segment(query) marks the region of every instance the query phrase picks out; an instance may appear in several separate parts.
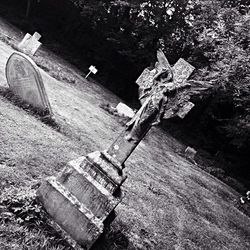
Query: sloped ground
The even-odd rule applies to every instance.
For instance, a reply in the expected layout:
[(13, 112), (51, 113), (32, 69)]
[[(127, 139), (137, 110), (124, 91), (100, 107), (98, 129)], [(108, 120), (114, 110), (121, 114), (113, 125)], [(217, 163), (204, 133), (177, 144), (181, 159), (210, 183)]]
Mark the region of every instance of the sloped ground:
[[(250, 219), (234, 206), (240, 195), (227, 186), (181, 157), (178, 153), (184, 146), (170, 136), (158, 129), (154, 128), (137, 149), (128, 161), (126, 170), (128, 178), (123, 187), (125, 197), (117, 209), (118, 216), (113, 223), (113, 230), (122, 232), (130, 241), (129, 247), (112, 245), (112, 249), (188, 249), (250, 249)], [(60, 171), (65, 163), (70, 160), (95, 150), (104, 150), (119, 133), (123, 129), (116, 119), (101, 109), (99, 105), (106, 101), (115, 105), (119, 100), (101, 87), (84, 79), (77, 72), (73, 72), (74, 80), (68, 84), (66, 79), (62, 82), (57, 81), (42, 70), (42, 76), (56, 120), (62, 130), (57, 131), (20, 108), (15, 106), (5, 98), (0, 96), (0, 192), (3, 196), (6, 188), (32, 185), (43, 178)], [(27, 242), (27, 234), (15, 234), (15, 237), (8, 237), (6, 230), (10, 232), (21, 231), (22, 227), (0, 224), (0, 249), (33, 249)], [(7, 87), (4, 71), (6, 62), (13, 49), (0, 41), (0, 86)], [(50, 55), (45, 51), (38, 53), (37, 61), (44, 60), (61, 69), (69, 67), (62, 60)], [(38, 249), (44, 249), (41, 244)]]

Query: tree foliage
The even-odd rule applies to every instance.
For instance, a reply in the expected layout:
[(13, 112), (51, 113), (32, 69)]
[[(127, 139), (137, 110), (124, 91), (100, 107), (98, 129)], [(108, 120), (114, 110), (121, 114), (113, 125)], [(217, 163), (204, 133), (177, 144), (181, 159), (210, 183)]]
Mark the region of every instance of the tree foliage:
[(242, 13), (243, 3), (237, 6), (235, 2), (231, 1), (225, 1), (222, 6), (220, 1), (202, 1), (197, 7), (197, 12), (194, 19), (192, 32), (189, 37), (189, 42), (192, 47), (192, 60), (200, 62), (200, 73), (198, 77), (202, 80), (206, 80), (213, 82), (214, 90), (214, 97), (209, 108), (210, 119), (214, 120), (214, 125), (218, 133), (226, 138), (227, 144), (227, 148), (232, 148), (237, 151), (246, 153), (250, 146), (250, 53), (250, 49), (249, 45), (250, 37), (249, 29), (250, 25), (250, 16), (249, 12)]

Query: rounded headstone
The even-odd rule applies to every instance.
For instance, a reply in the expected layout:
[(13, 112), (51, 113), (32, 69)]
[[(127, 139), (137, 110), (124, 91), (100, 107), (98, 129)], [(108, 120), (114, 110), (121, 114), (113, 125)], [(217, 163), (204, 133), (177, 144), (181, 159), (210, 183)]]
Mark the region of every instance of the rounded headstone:
[(29, 104), (38, 109), (43, 111), (47, 111), (52, 116), (52, 111), (49, 102), (45, 89), (41, 75), (37, 66), (29, 57), (23, 54), (18, 52), (14, 52), (9, 58), (6, 65), (6, 75), (7, 81), (11, 91), (16, 95)]

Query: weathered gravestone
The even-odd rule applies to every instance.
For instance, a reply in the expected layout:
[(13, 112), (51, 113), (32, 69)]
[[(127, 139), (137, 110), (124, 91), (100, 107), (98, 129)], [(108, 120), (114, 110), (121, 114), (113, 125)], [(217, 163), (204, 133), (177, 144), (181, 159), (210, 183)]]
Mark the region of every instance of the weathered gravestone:
[(39, 40), (41, 37), (41, 35), (37, 32), (35, 32), (32, 36), (28, 33), (24, 36), (23, 40), (18, 44), (17, 48), (22, 52), (28, 55), (32, 55), (33, 56), (39, 48), (41, 46), (41, 42), (39, 42)]
[(52, 115), (52, 111), (49, 102), (45, 89), (41, 75), (37, 66), (29, 57), (23, 54), (18, 52), (14, 52), (9, 58), (6, 65), (6, 75), (7, 81), (11, 91), (23, 101), (29, 104), (33, 107), (48, 114)]
[(58, 177), (51, 177), (47, 179), (42, 184), (38, 191), (38, 196), (47, 211), (60, 228), (67, 232), (76, 243), (74, 243), (89, 249), (103, 231), (104, 226), (108, 225), (112, 221), (111, 218), (115, 208), (121, 200), (121, 186), (126, 178), (124, 171), (124, 164), (126, 160), (153, 125), (157, 123), (162, 119), (167, 119), (171, 117), (178, 116), (183, 118), (190, 110), (193, 106), (189, 100), (190, 85), (185, 82), (195, 68), (184, 61), (178, 63), (185, 69), (185, 73), (179, 70), (178, 65), (172, 70), (167, 60), (162, 51), (157, 51), (158, 61), (154, 70), (146, 69), (137, 82), (141, 86), (140, 95), (142, 103), (142, 107), (135, 115), (127, 125), (124, 131), (114, 142), (109, 149), (102, 152), (98, 151), (87, 155), (69, 163)]

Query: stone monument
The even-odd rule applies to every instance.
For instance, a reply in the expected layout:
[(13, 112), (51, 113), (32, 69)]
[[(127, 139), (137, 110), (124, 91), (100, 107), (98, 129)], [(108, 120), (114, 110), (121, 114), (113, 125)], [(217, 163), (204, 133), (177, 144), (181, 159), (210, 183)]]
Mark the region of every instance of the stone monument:
[(37, 32), (35, 32), (32, 36), (28, 33), (24, 36), (23, 40), (18, 44), (17, 49), (22, 52), (28, 55), (29, 55), (33, 56), (39, 48), (41, 46), (41, 42), (39, 42), (39, 40), (41, 37), (41, 35)]
[(11, 91), (23, 101), (31, 105), (38, 110), (48, 114), (52, 115), (52, 111), (49, 102), (45, 89), (41, 75), (37, 66), (29, 57), (19, 52), (14, 52), (9, 58), (6, 65), (6, 70), (5, 68), (6, 74), (7, 82)]
[(154, 69), (145, 69), (137, 81), (140, 88), (139, 94), (142, 106), (139, 110), (127, 125), (125, 130), (118, 137), (107, 150), (94, 152), (86, 156), (70, 162), (58, 177), (49, 177), (42, 184), (37, 193), (39, 199), (47, 211), (62, 231), (67, 232), (75, 246), (80, 246), (88, 250), (102, 233), (104, 227), (112, 221), (114, 210), (121, 200), (122, 196), (121, 187), (126, 178), (124, 171), (125, 162), (136, 147), (153, 125), (158, 124), (161, 120), (176, 116), (183, 118), (190, 110), (194, 105), (189, 101), (190, 97), (189, 92), (191, 87), (186, 81), (195, 68), (181, 58), (172, 69), (162, 51), (158, 51), (157, 55), (158, 61)]

